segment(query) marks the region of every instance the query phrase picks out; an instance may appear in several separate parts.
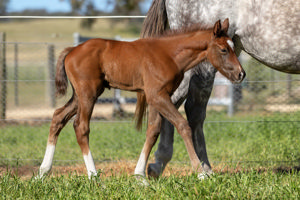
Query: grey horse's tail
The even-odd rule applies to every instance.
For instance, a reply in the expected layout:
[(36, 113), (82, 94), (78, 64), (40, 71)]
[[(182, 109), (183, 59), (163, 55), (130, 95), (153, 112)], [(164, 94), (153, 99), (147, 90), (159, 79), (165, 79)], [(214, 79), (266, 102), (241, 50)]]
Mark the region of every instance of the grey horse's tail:
[[(141, 38), (152, 37), (158, 36), (162, 34), (167, 29), (168, 23), (166, 9), (165, 4), (165, 0), (153, 0), (152, 4), (147, 14), (147, 18), (144, 21), (143, 26), (141, 32)], [(146, 97), (144, 93), (142, 92), (138, 92), (137, 95), (137, 104), (135, 114), (136, 123), (136, 127), (139, 131), (140, 130), (142, 126), (142, 122), (145, 115), (147, 106)]]
[(143, 26), (141, 32), (141, 38), (157, 36), (162, 34), (166, 29), (168, 25), (167, 15), (165, 3), (165, 0), (153, 0), (152, 4), (147, 14), (147, 16), (145, 20), (144, 21)]

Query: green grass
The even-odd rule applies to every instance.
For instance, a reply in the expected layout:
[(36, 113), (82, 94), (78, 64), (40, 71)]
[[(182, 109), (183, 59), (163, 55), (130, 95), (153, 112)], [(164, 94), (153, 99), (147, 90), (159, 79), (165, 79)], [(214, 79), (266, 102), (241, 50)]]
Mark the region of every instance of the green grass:
[[(299, 113), (292, 113), (288, 114), (274, 114), (270, 116), (247, 116), (243, 117), (238, 115), (229, 119), (233, 122), (226, 123), (222, 122), (214, 122), (205, 124), (206, 142), (207, 140), (208, 153), (213, 160), (240, 161), (260, 161), (259, 165), (263, 165), (263, 162), (282, 161), (300, 160), (300, 146), (298, 145), (299, 141), (299, 122), (292, 119), (299, 119)], [(224, 116), (215, 114), (208, 118), (207, 121), (212, 120), (218, 121), (225, 120)], [(289, 122), (290, 119), (293, 122)]]
[(69, 175), (57, 177), (47, 177), (42, 180), (36, 180), (33, 178), (29, 180), (22, 180), (18, 177), (7, 174), (0, 178), (0, 190), (2, 199), (298, 199), (300, 196), (300, 185), (299, 172), (283, 173), (274, 173), (269, 171), (264, 173), (260, 173), (252, 171), (248, 173), (226, 174), (216, 174), (208, 179), (202, 180), (198, 180), (196, 175), (184, 176), (185, 177), (172, 176), (149, 181), (150, 186), (146, 187), (140, 185), (134, 177), (126, 175), (118, 176), (112, 176), (108, 178), (102, 177), (92, 180), (88, 180), (86, 176)]
[[(201, 181), (194, 174), (183, 176), (175, 173), (168, 177), (163, 176), (157, 180), (149, 180), (150, 186), (146, 187), (140, 186), (136, 179), (128, 174), (114, 174), (108, 177), (99, 169), (99, 177), (96, 182), (88, 180), (86, 175), (78, 175), (71, 173), (67, 175), (47, 177), (43, 180), (37, 180), (16, 175), (10, 175), (10, 167), (39, 166), (43, 157), (48, 134), (49, 123), (36, 126), (26, 125), (2, 125), (0, 132), (0, 165), (8, 167), (0, 174), (0, 191), (2, 199), (150, 199), (296, 199), (300, 199), (300, 178), (299, 170), (280, 172), (279, 167), (286, 168), (292, 168), (300, 165), (299, 125), (298, 121), (300, 113), (281, 114), (283, 113), (255, 115), (241, 113), (230, 118), (224, 113), (209, 111), (207, 118), (207, 122), (204, 127), (208, 154), (211, 162), (217, 174), (208, 179)], [(144, 131), (140, 132), (136, 131), (132, 122), (113, 122), (97, 121), (91, 123), (90, 145), (93, 156), (97, 163), (104, 160), (127, 160), (135, 162), (142, 148), (145, 137)], [(61, 166), (66, 165), (73, 166), (83, 162), (81, 152), (76, 140), (72, 125), (70, 122), (61, 133), (56, 150), (54, 166)], [(182, 168), (187, 167), (191, 169), (188, 156), (181, 137), (175, 132), (173, 163), (172, 167)], [(153, 161), (155, 146), (150, 157)]]
[[(287, 120), (290, 114), (284, 114), (261, 117), (259, 122), (242, 122), (253, 119), (250, 117), (237, 116), (227, 119), (225, 114), (211, 113), (208, 117), (207, 122), (204, 127), (208, 154), (212, 163), (224, 163), (236, 165), (236, 163), (255, 166), (273, 166), (277, 163), (282, 164), (281, 161), (287, 162), (292, 161), (289, 165), (300, 160), (300, 153), (299, 122), (282, 122), (278, 120), (279, 115), (283, 119)], [(141, 132), (137, 132), (134, 128), (134, 122), (113, 122), (97, 121), (91, 123), (90, 146), (95, 160), (136, 160), (142, 148), (145, 138), (145, 130)], [(1, 127), (0, 132), (1, 136), (0, 141), (0, 158), (4, 158), (8, 159), (13, 158), (20, 159), (19, 164), (39, 164), (43, 157), (48, 135), (49, 123), (38, 126), (22, 125), (23, 126), (12, 125), (8, 125)], [(56, 160), (81, 160), (82, 158), (80, 149), (77, 143), (72, 124), (70, 122), (62, 131), (59, 137), (55, 157)], [(189, 161), (186, 150), (182, 140), (179, 134), (175, 133), (173, 161), (188, 163)], [(219, 121), (228, 119), (233, 121), (225, 123)], [(7, 164), (7, 160), (1, 160), (2, 165)], [(295, 113), (294, 117), (299, 118), (300, 113)], [(34, 162), (25, 159), (38, 159)], [(274, 123), (267, 120), (276, 120)], [(15, 161), (9, 164), (16, 165)], [(240, 123), (235, 121), (240, 119)]]
[(91, 30), (82, 29), (80, 26), (81, 19), (37, 19), (33, 20), (13, 20), (9, 22), (0, 22), (2, 32), (6, 32), (6, 37), (8, 42), (37, 42), (60, 43), (73, 43), (73, 32), (80, 32), (81, 35), (91, 37), (95, 37), (112, 38), (118, 35), (125, 38), (128, 37), (138, 37), (143, 19), (139, 20), (119, 19), (98, 19)]

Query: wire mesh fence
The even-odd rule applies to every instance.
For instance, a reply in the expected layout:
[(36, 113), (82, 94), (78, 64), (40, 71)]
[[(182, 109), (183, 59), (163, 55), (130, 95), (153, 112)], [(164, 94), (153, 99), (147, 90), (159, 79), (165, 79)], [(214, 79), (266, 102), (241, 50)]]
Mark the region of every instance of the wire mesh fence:
[[(55, 98), (54, 77), (55, 66), (58, 55), (65, 47), (74, 45), (69, 43), (60, 43), (56, 44), (44, 43), (16, 43), (8, 42), (6, 45), (6, 80), (1, 80), (2, 83), (6, 83), (7, 91), (6, 96), (1, 98), (6, 98), (6, 119), (32, 119), (37, 120), (44, 116), (49, 119), (54, 108), (62, 105), (71, 96), (71, 89), (67, 97), (60, 99)], [(290, 113), (289, 118), (277, 116), (275, 121), (298, 121), (294, 114), (300, 110), (300, 79), (299, 75), (293, 75), (280, 72), (271, 69), (261, 64), (253, 59), (248, 58), (243, 60), (243, 66), (247, 72), (247, 76), (244, 82), (239, 85), (232, 85), (218, 74), (217, 76), (211, 98), (213, 100), (226, 98), (233, 102), (234, 110), (234, 116), (245, 113), (257, 116), (256, 121), (261, 116), (271, 115), (275, 113)], [(121, 95), (113, 90), (108, 90), (100, 97), (99, 104), (106, 104), (106, 112), (113, 113), (109, 109), (113, 110), (112, 100), (116, 95), (120, 100), (122, 105), (129, 113), (134, 111), (134, 103), (135, 93), (131, 92), (121, 91)], [(228, 105), (213, 101), (208, 105), (208, 110), (213, 110), (219, 112), (223, 112), (228, 109)], [(230, 87), (232, 87), (233, 93), (230, 95)], [(37, 116), (33, 117), (35, 109)], [(94, 111), (97, 112), (97, 106)]]
[[(232, 85), (225, 81), (217, 83), (221, 78), (217, 74), (216, 84), (212, 93), (211, 99), (213, 100), (208, 106), (206, 123), (204, 128), (208, 142), (208, 150), (213, 139), (210, 135), (212, 131), (220, 133), (232, 132), (231, 137), (238, 137), (234, 134), (247, 135), (248, 131), (252, 130), (254, 132), (259, 127), (263, 126), (266, 131), (274, 132), (275, 129), (282, 131), (285, 137), (289, 137), (286, 130), (289, 129), (295, 132), (296, 137), (291, 137), (289, 141), (299, 141), (300, 125), (299, 121), (300, 111), (300, 79), (299, 75), (291, 75), (275, 71), (250, 58), (245, 58), (245, 54), (242, 60), (242, 64), (247, 74), (246, 80), (240, 85)], [(1, 85), (6, 84), (6, 91), (5, 96), (2, 96), (2, 101), (6, 101), (5, 108), (5, 118), (1, 118), (1, 122), (49, 122), (55, 109), (67, 102), (71, 95), (71, 89), (69, 88), (67, 96), (59, 99), (55, 98), (54, 89), (54, 75), (56, 60), (59, 54), (65, 47), (74, 45), (70, 43), (23, 43), (5, 42), (6, 64), (6, 76), (5, 80), (1, 80)], [(135, 101), (126, 101), (126, 99), (135, 99), (135, 93), (123, 91), (119, 94), (113, 90), (106, 90), (99, 101), (95, 106), (92, 119), (95, 122), (115, 121), (116, 124), (122, 121), (131, 121), (135, 108)], [(293, 157), (280, 158), (276, 161), (276, 158), (268, 158), (274, 162), (281, 161), (286, 162), (300, 162), (299, 148), (295, 145), (289, 152), (296, 151)], [(217, 152), (209, 153), (209, 154), (214, 163), (222, 162), (222, 159)], [(116, 109), (112, 100), (117, 96), (122, 109), (121, 112), (115, 113)], [(244, 162), (236, 156), (234, 160), (225, 162)], [(232, 114), (228, 116), (228, 110), (231, 102), (232, 106)], [(230, 102), (222, 104), (222, 100)], [(182, 106), (179, 110), (184, 114)], [(277, 128), (281, 123), (283, 128)], [(2, 159), (17, 159), (5, 157)], [(132, 127), (132, 122), (127, 125)], [(20, 158), (25, 160), (31, 158)], [(99, 158), (100, 161), (106, 158)], [(270, 162), (268, 159), (263, 162)], [(254, 162), (255, 158), (249, 162)], [(22, 126), (20, 130), (22, 133)]]

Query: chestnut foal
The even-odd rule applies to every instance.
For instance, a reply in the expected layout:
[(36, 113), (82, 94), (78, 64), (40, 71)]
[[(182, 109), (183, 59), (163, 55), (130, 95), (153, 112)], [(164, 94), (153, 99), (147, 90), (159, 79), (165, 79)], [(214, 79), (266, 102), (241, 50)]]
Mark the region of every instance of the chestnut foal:
[(201, 165), (193, 146), (192, 135), (188, 122), (184, 119), (171, 102), (170, 97), (182, 80), (185, 72), (191, 69), (201, 62), (208, 61), (225, 76), (233, 82), (241, 82), (245, 74), (233, 50), (232, 41), (227, 34), (229, 23), (227, 18), (223, 23), (217, 21), (212, 29), (187, 31), (157, 38), (140, 39), (132, 42), (124, 42), (100, 39), (93, 39), (77, 46), (66, 48), (61, 54), (58, 60), (55, 81), (58, 95), (65, 95), (69, 79), (73, 90), (73, 94), (70, 100), (62, 107), (56, 110), (53, 116), (45, 155), (39, 171), (40, 178), (51, 170), (56, 143), (60, 132), (67, 122), (75, 115), (74, 126), (78, 143), (82, 151), (89, 178), (97, 175), (97, 173), (89, 146), (89, 123), (96, 100), (103, 92), (105, 88), (119, 88), (119, 89), (139, 92), (136, 114), (137, 118), (137, 126), (140, 127), (146, 105), (149, 105), (148, 125), (145, 143), (135, 170), (135, 174), (145, 176), (145, 169), (149, 154), (159, 135), (162, 115), (173, 124), (183, 139), (194, 170), (201, 173)]

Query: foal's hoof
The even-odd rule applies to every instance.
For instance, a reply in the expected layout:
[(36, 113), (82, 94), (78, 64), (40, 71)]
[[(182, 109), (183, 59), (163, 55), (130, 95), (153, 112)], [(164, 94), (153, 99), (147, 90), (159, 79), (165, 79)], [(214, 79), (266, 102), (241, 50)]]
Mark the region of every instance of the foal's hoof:
[(149, 183), (144, 176), (136, 174), (135, 177), (138, 183), (138, 185), (145, 186), (149, 186), (150, 184)]
[(154, 178), (158, 178), (160, 175), (160, 171), (155, 163), (151, 164), (149, 164), (148, 167), (147, 172), (148, 176)]
[(211, 172), (212, 173), (205, 172), (201, 172), (203, 173), (199, 173), (197, 176), (197, 177), (199, 180), (203, 180), (209, 178), (210, 178), (213, 173)]
[(39, 172), (34, 178), (34, 180), (38, 181), (42, 181), (50, 174), (46, 173), (43, 173), (43, 174)]
[(101, 190), (106, 190), (107, 188), (105, 184), (104, 184), (100, 178), (101, 177), (96, 176), (92, 176), (88, 178), (90, 179), (89, 180), (92, 182), (96, 183)]
[(43, 179), (44, 180), (46, 176), (44, 175), (38, 175), (34, 177), (33, 180), (36, 181), (42, 181), (43, 183)]

